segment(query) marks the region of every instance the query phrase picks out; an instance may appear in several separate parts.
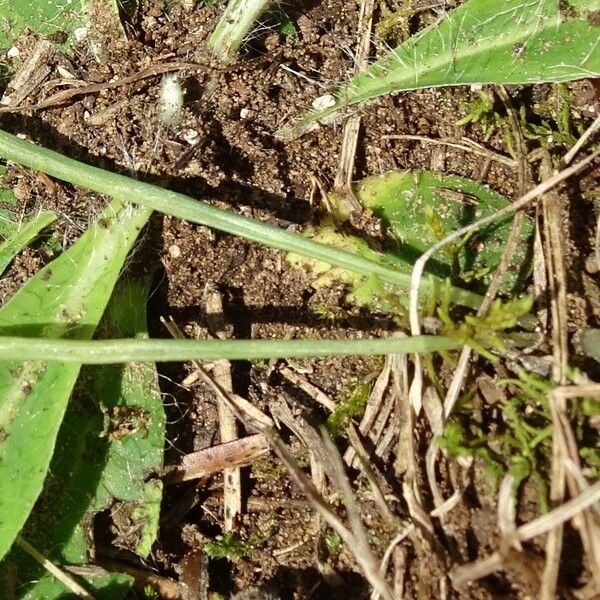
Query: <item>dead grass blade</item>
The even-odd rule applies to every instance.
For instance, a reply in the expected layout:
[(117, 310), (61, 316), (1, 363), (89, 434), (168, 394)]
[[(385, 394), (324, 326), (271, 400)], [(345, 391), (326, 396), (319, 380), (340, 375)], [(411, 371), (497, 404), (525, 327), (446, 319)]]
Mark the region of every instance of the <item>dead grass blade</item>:
[[(520, 527), (511, 535), (505, 537), (501, 543), (501, 547), (509, 548), (516, 542), (525, 542), (536, 536), (542, 535), (548, 532), (580, 514), (600, 500), (600, 481), (590, 486), (579, 495), (540, 517)], [(487, 576), (502, 567), (502, 558), (500, 552), (496, 552), (483, 559), (458, 567), (453, 573), (452, 578), (454, 585), (459, 586), (471, 581)]]
[(59, 581), (71, 592), (78, 597), (88, 600), (94, 600), (94, 597), (67, 573), (49, 560), (21, 537), (17, 537), (15, 544), (17, 545), (43, 567), (49, 573)]
[(177, 467), (167, 470), (163, 479), (166, 484), (172, 484), (197, 479), (205, 478), (231, 467), (240, 467), (250, 465), (257, 459), (269, 452), (269, 445), (264, 437), (258, 433), (232, 441), (212, 446), (199, 451), (188, 454), (183, 457)]

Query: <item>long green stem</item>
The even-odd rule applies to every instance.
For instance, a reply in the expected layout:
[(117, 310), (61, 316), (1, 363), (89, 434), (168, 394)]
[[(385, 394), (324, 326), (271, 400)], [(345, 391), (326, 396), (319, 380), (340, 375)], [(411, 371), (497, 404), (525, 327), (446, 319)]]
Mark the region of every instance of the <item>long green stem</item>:
[[(409, 290), (410, 276), (348, 252), (310, 240), (298, 234), (288, 232), (252, 219), (214, 207), (181, 194), (81, 163), (52, 151), (32, 144), (0, 130), (0, 156), (20, 164), (48, 174), (57, 178), (127, 202), (135, 203), (192, 222), (204, 225), (272, 247), (294, 253), (364, 275), (376, 275), (383, 281)], [(481, 304), (481, 296), (453, 287), (452, 301), (475, 308)], [(424, 280), (424, 288), (429, 284)]]
[(380, 355), (398, 353), (420, 353), (444, 351), (458, 349), (461, 345), (454, 340), (440, 336), (420, 336), (380, 339), (344, 340), (220, 340), (123, 339), (86, 341), (62, 339), (46, 339), (0, 336), (0, 360), (21, 361), (56, 361), (68, 363), (97, 364), (111, 364), (131, 362), (177, 362), (189, 360), (214, 360), (224, 358), (235, 360), (249, 360), (285, 357), (289, 358), (308, 357), (365, 355)]
[(258, 17), (265, 11), (271, 0), (230, 0), (224, 12), (208, 42), (209, 47), (215, 56), (223, 63), (230, 63)]

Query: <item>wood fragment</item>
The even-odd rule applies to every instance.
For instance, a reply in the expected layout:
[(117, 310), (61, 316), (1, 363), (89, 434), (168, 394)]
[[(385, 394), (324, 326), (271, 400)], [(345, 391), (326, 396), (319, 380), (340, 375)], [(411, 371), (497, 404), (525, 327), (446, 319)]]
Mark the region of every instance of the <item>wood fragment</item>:
[(163, 479), (166, 484), (171, 484), (208, 477), (229, 468), (246, 466), (268, 453), (269, 447), (265, 437), (259, 434), (252, 435), (206, 448), (202, 450), (185, 455), (177, 467), (167, 469)]
[(34, 92), (51, 73), (54, 65), (54, 58), (57, 52), (54, 45), (46, 40), (40, 40), (35, 47), (32, 53), (19, 69), (8, 85), (0, 101), (0, 112), (8, 112), (15, 109), (28, 97)]
[(331, 412), (335, 412), (336, 405), (334, 401), (321, 390), (300, 374), (288, 367), (279, 368), (279, 373), (290, 382), (297, 386), (308, 395), (324, 407)]
[[(224, 532), (233, 531), (238, 517), (242, 511), (242, 504), (241, 473), (239, 467), (228, 467), (223, 470), (224, 486)], [(207, 286), (204, 292), (204, 306), (211, 333), (214, 337), (225, 340), (228, 336), (221, 295), (216, 288)], [(217, 404), (219, 420), (219, 430), (222, 443), (230, 442), (237, 439), (238, 433), (236, 418), (224, 400), (218, 399)], [(231, 363), (227, 360), (220, 360), (215, 362), (212, 372), (215, 381), (227, 392), (233, 392), (233, 382), (231, 372)]]

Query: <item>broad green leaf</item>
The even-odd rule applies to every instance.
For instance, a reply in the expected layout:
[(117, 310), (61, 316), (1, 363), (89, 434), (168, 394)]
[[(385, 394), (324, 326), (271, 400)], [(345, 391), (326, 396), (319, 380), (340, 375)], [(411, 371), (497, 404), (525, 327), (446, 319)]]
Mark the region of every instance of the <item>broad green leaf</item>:
[(430, 87), (477, 84), (529, 84), (541, 82), (560, 82), (598, 76), (600, 72), (600, 0), (470, 0), (443, 16), (438, 23), (424, 29), (356, 75), (335, 93), (335, 103), (323, 110), (312, 112), (299, 124), (279, 133), (284, 138), (302, 134), (318, 121), (327, 122), (345, 107), (361, 104), (382, 95), (399, 91)]
[[(123, 365), (83, 368), (60, 429), (48, 477), (44, 489), (24, 529), (23, 536), (56, 564), (86, 565), (91, 550), (90, 539), (94, 516), (101, 511), (109, 509), (122, 528), (134, 533), (127, 540), (127, 548), (146, 558), (157, 536), (162, 484), (155, 476), (162, 469), (165, 419), (155, 366), (147, 363), (130, 363)], [(146, 337), (146, 308), (149, 278), (144, 281), (126, 278), (117, 286), (97, 331), (97, 336), (142, 339)], [(59, 599), (65, 589), (47, 573), (40, 573), (37, 565), (22, 560), (22, 553), (15, 548), (6, 559), (13, 562), (20, 598), (34, 598)], [(95, 598), (105, 582), (88, 578), (88, 586)]]
[(44, 211), (37, 214), (27, 221), (19, 224), (14, 223), (14, 227), (5, 229), (5, 239), (0, 245), (0, 273), (1, 275), (19, 251), (21, 250), (37, 236), (40, 231), (46, 227), (56, 219), (56, 215), (52, 212), (48, 211)]
[[(104, 311), (127, 254), (150, 213), (149, 209), (133, 208), (118, 201), (113, 202), (73, 246), (29, 280), (0, 311), (0, 327), (4, 334), (13, 334), (27, 337), (85, 339), (91, 338)], [(42, 362), (5, 362), (0, 362), (0, 559), (4, 556), (28, 517), (41, 490), (54, 448), (59, 427), (80, 368), (78, 363)]]
[[(495, 212), (509, 204), (507, 199), (475, 181), (456, 176), (446, 176), (433, 172), (391, 172), (368, 178), (358, 183), (355, 190), (357, 199), (379, 217), (395, 243), (383, 251), (374, 251), (364, 239), (341, 233), (329, 219), (305, 233), (320, 242), (347, 250), (401, 272), (410, 273), (415, 260), (430, 247), (454, 230)], [(449, 278), (463, 286), (470, 285), (482, 294), (501, 259), (513, 219), (509, 216), (478, 231), (460, 245), (450, 245), (429, 260), (429, 271), (440, 278)], [(353, 289), (350, 299), (360, 305), (365, 304), (382, 310), (400, 310), (406, 305), (406, 296), (395, 293), (375, 276), (363, 277), (333, 268), (325, 263), (311, 262), (291, 254), (288, 260), (297, 265), (311, 264), (312, 273), (318, 276), (317, 287), (341, 280), (351, 284)], [(520, 242), (512, 258), (511, 267), (504, 280), (503, 291), (514, 291), (529, 273), (529, 238), (533, 229), (527, 221), (522, 230)]]
[(69, 44), (74, 41), (73, 31), (84, 24), (82, 2), (71, 0), (0, 0), (0, 46), (9, 47), (26, 26), (43, 35), (66, 35)]

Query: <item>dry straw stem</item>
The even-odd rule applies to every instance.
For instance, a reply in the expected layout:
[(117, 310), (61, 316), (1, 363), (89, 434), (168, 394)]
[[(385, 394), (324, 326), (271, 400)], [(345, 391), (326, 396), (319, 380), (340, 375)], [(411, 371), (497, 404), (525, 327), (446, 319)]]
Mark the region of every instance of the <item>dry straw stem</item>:
[(409, 310), (411, 330), (412, 335), (419, 335), (421, 330), (418, 309), (419, 289), (424, 268), (430, 257), (449, 243), (458, 239), (470, 232), (485, 226), (494, 221), (523, 208), (561, 182), (575, 174), (593, 161), (600, 153), (600, 149), (583, 160), (565, 169), (542, 182), (510, 205), (494, 213), (471, 224), (456, 230), (434, 245), (419, 258), (414, 265), (411, 277)]
[(171, 484), (208, 477), (224, 470), (229, 467), (241, 467), (249, 465), (270, 451), (265, 437), (256, 433), (236, 440), (208, 447), (202, 450), (184, 455), (176, 467), (167, 468), (164, 473), (163, 481), (167, 484)]
[(46, 558), (25, 540), (18, 536), (15, 543), (28, 554), (53, 576), (58, 580), (71, 592), (78, 597), (88, 600), (94, 600), (94, 597), (69, 575)]
[(462, 150), (481, 156), (504, 165), (513, 169), (517, 167), (517, 161), (510, 157), (489, 149), (482, 145), (468, 138), (463, 137), (460, 141), (450, 138), (433, 138), (421, 135), (403, 134), (382, 135), (382, 139), (395, 140), (417, 141), (424, 143), (435, 145), (440, 145)]
[[(355, 557), (371, 586), (387, 600), (394, 600), (393, 594), (384, 578), (380, 573), (377, 563), (370, 549), (367, 535), (358, 518), (359, 528), (355, 529), (357, 514), (351, 514), (353, 498), (346, 495), (351, 486), (339, 474), (342, 461), (332, 443), (326, 439), (322, 440), (327, 447), (329, 456), (336, 464), (334, 477), (341, 486), (349, 517), (353, 525), (352, 532), (347, 528), (317, 491), (312, 482), (298, 467), (290, 451), (277, 432), (273, 420), (245, 399), (222, 388), (209, 373), (200, 367), (199, 373), (202, 379), (214, 392), (216, 396), (226, 402), (230, 408), (246, 426), (264, 435), (276, 454), (287, 468), (294, 482), (306, 496), (313, 507), (346, 544)], [(343, 475), (343, 466), (340, 471)]]
[[(516, 542), (525, 542), (537, 536), (544, 534), (568, 521), (596, 503), (600, 498), (600, 480), (589, 487), (576, 497), (531, 522), (520, 527), (511, 535), (505, 537), (501, 543), (501, 547), (508, 548)], [(452, 579), (455, 586), (460, 586), (470, 581), (484, 577), (502, 568), (502, 559), (500, 551), (495, 553), (479, 561), (458, 567), (454, 572)]]
[(579, 151), (592, 135), (596, 133), (600, 128), (600, 116), (598, 116), (584, 133), (580, 137), (576, 143), (565, 155), (563, 159), (563, 164), (568, 165)]
[[(351, 115), (345, 123), (340, 157), (334, 183), (334, 189), (339, 196), (344, 212), (350, 215), (354, 213), (360, 214), (363, 208), (352, 192), (352, 177), (361, 121), (360, 115)], [(375, 0), (362, 0), (360, 10), (358, 22), (359, 42), (356, 54), (355, 72), (367, 69), (371, 38)]]
[[(556, 466), (556, 471), (561, 478), (558, 483), (562, 486), (557, 488), (564, 494), (566, 487), (573, 498), (577, 493), (587, 489), (587, 484), (583, 486), (579, 484), (578, 480), (565, 470), (566, 463), (572, 463), (576, 469), (580, 471), (580, 459), (576, 439), (566, 413), (567, 394), (579, 391), (579, 397), (600, 395), (600, 386), (596, 385), (595, 392), (584, 394), (580, 386), (564, 386), (556, 388), (550, 393), (550, 403), (553, 425), (553, 477)], [(587, 555), (596, 589), (600, 592), (600, 555), (597, 550), (600, 546), (600, 528), (594, 513), (589, 509), (582, 512), (577, 518), (576, 526), (580, 535), (585, 554)], [(556, 580), (556, 573), (551, 572), (552, 566), (558, 571), (558, 558), (553, 566), (548, 560), (547, 568), (544, 573), (544, 583), (546, 578), (546, 570), (551, 574), (547, 576), (549, 583)], [(546, 598), (551, 599), (551, 593), (555, 588), (550, 584)], [(558, 543), (556, 548), (550, 546), (551, 552), (559, 552), (561, 547)], [(550, 535), (547, 544), (551, 543), (552, 537)], [(559, 544), (562, 538), (558, 536)]]
[[(224, 507), (224, 531), (228, 532), (233, 531), (237, 517), (242, 511), (241, 470), (237, 467), (225, 468), (223, 473)], [(212, 287), (207, 287), (204, 292), (205, 313), (209, 322), (209, 327), (213, 336), (220, 339), (226, 339), (227, 335), (223, 307), (222, 298), (218, 290)], [(217, 404), (218, 410), (220, 435), (222, 442), (231, 442), (238, 438), (237, 422), (234, 415), (222, 400), (218, 400)], [(212, 372), (215, 379), (226, 391), (233, 392), (233, 383), (231, 371), (231, 363), (227, 360), (220, 360), (215, 362)]]
[[(561, 230), (561, 219), (558, 195), (552, 190), (542, 197), (545, 261), (547, 272), (548, 292), (550, 300), (550, 311), (552, 326), (553, 380), (555, 384), (562, 385), (566, 384), (566, 372), (568, 364), (568, 329), (566, 277)], [(552, 403), (553, 419), (552, 452), (550, 494), (550, 500), (555, 505), (563, 501), (565, 493), (565, 472), (564, 461), (565, 457), (560, 426), (560, 415), (565, 415), (566, 403), (562, 398), (555, 398)], [(562, 547), (563, 533), (561, 525), (550, 532), (546, 541), (546, 560), (541, 583), (540, 599), (545, 600), (552, 600), (555, 596)], [(550, 157), (547, 153), (542, 160), (540, 173), (544, 179), (550, 176)]]

